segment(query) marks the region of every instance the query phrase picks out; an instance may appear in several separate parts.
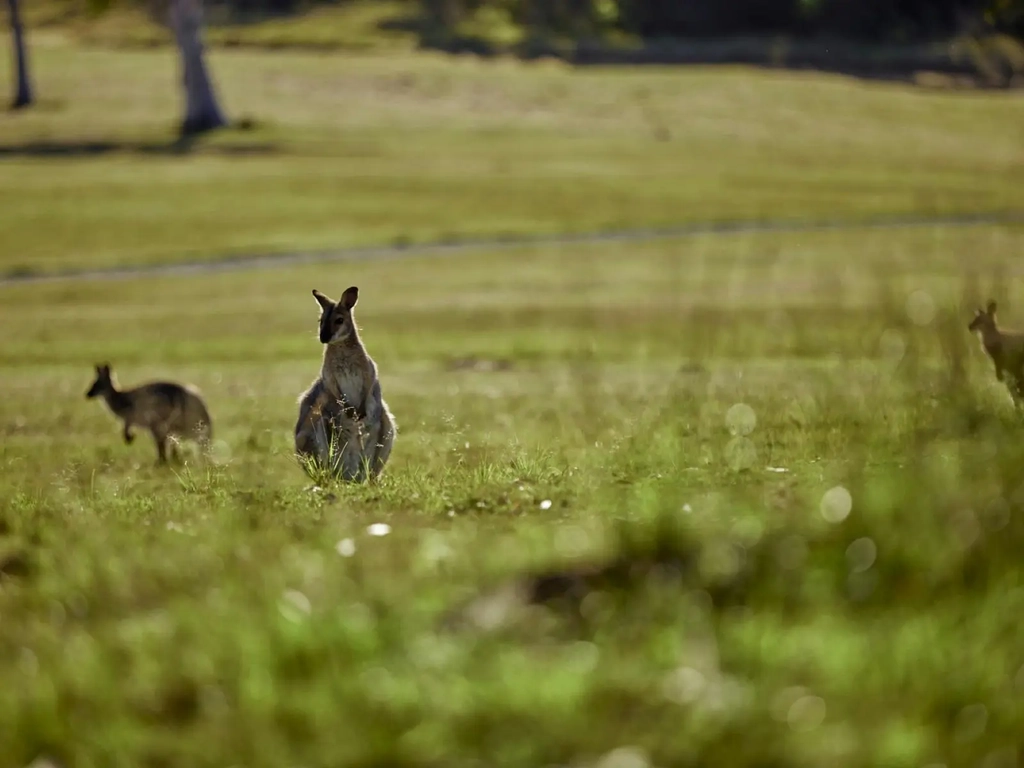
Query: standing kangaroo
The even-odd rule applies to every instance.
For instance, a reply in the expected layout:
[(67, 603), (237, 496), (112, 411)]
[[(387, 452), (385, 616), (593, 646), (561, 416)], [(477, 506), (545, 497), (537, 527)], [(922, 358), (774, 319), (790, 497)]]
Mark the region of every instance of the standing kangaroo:
[(178, 459), (176, 439), (191, 439), (208, 449), (212, 436), (212, 424), (208, 410), (199, 393), (194, 387), (167, 382), (153, 382), (128, 390), (118, 390), (109, 364), (95, 365), (96, 379), (85, 395), (88, 399), (102, 396), (111, 411), (123, 421), (123, 438), (130, 445), (134, 439), (132, 426), (148, 429), (153, 436), (158, 451), (158, 463), (167, 463), (167, 445), (170, 440), (172, 457)]
[(344, 480), (360, 482), (378, 477), (389, 458), (398, 427), (382, 396), (377, 367), (360, 339), (353, 314), (358, 298), (358, 287), (349, 287), (337, 303), (315, 289), (311, 292), (320, 306), (319, 341), (325, 345), (320, 375), (299, 399), (299, 414), (295, 429), (295, 450), (304, 464), (311, 460), (341, 476)]
[(1016, 403), (1020, 405), (1024, 396), (1024, 333), (1000, 328), (996, 317), (997, 303), (990, 299), (985, 310), (977, 309), (974, 317), (968, 326), (969, 330), (978, 334), (983, 348), (994, 364), (997, 378), (1007, 386)]

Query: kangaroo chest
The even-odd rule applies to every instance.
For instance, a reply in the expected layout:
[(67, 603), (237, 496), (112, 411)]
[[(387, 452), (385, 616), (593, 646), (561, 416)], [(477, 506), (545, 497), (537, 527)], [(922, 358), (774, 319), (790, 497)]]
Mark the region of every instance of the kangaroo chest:
[(141, 414), (137, 413), (138, 409), (135, 408), (133, 402), (122, 392), (115, 393), (106, 395), (104, 398), (109, 408), (117, 417), (128, 420), (137, 420)]
[(354, 408), (357, 415), (361, 417), (365, 415), (364, 403), (366, 398), (366, 391), (365, 378), (360, 370), (356, 368), (334, 366), (330, 367), (325, 366), (322, 375), (325, 384), (325, 388), (332, 397), (342, 401), (344, 405)]
[(993, 360), (1000, 361), (1003, 356), (1003, 346), (1000, 340), (990, 339), (982, 339), (982, 346), (985, 351)]

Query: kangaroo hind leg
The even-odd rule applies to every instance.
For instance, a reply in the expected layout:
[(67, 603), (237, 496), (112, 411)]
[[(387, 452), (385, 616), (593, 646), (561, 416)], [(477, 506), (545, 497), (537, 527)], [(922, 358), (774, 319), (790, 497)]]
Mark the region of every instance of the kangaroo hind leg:
[(375, 432), (368, 453), (371, 460), (370, 470), (372, 479), (378, 478), (383, 472), (391, 453), (395, 437), (395, 428), (390, 419), (383, 419)]
[(156, 447), (158, 456), (157, 460), (157, 464), (162, 465), (167, 463), (167, 434), (158, 430), (153, 430), (152, 433)]

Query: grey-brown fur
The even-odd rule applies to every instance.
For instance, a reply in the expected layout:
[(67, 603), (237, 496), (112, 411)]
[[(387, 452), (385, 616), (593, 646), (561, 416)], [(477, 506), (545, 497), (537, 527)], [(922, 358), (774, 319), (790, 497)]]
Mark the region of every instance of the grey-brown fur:
[(371, 479), (379, 476), (388, 460), (398, 427), (382, 396), (377, 367), (359, 337), (353, 314), (358, 298), (358, 289), (350, 286), (336, 303), (316, 290), (312, 291), (321, 309), (318, 338), (325, 347), (320, 375), (299, 399), (299, 414), (295, 429), (295, 449), (300, 458), (315, 461), (346, 480), (361, 482), (367, 479), (367, 468)]
[(997, 303), (990, 299), (985, 309), (976, 309), (974, 317), (968, 326), (969, 330), (978, 334), (983, 348), (994, 364), (997, 378), (1006, 385), (1015, 401), (1020, 405), (1024, 396), (1024, 333), (1000, 328), (996, 318)]
[(169, 443), (172, 457), (177, 458), (176, 440), (181, 439), (192, 439), (207, 449), (212, 438), (212, 423), (208, 410), (199, 393), (194, 387), (168, 382), (153, 382), (123, 391), (118, 389), (109, 364), (95, 366), (96, 378), (86, 394), (87, 398), (102, 397), (112, 412), (123, 421), (123, 438), (129, 445), (134, 441), (133, 427), (145, 428), (152, 434), (157, 450), (159, 463), (166, 463)]

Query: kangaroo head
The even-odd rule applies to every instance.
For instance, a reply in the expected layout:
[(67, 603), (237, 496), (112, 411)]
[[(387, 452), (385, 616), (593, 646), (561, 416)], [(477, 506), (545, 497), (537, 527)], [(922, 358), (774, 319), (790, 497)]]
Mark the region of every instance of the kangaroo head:
[(94, 365), (96, 377), (93, 383), (86, 394), (86, 398), (94, 398), (112, 390), (114, 386), (112, 379), (111, 369), (109, 364)]
[(976, 309), (974, 317), (968, 326), (968, 330), (973, 332), (990, 333), (996, 330), (997, 326), (996, 315), (997, 305), (994, 300), (990, 300), (987, 305), (985, 311), (980, 308)]
[(344, 342), (354, 337), (356, 333), (353, 311), (358, 301), (358, 288), (354, 286), (347, 289), (342, 295), (340, 301), (335, 302), (315, 289), (311, 292), (322, 309), (319, 324), (319, 339), (322, 344), (331, 344)]

